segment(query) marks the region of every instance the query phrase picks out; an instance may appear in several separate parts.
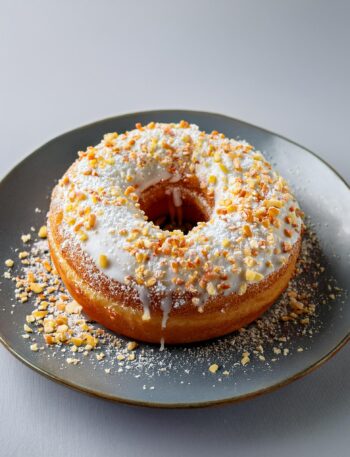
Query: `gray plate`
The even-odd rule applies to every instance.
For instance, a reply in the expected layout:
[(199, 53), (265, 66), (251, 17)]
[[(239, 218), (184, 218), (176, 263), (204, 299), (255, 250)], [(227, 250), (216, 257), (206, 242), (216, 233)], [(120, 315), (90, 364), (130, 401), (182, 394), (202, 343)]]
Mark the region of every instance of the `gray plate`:
[[(289, 345), (290, 353), (288, 357), (279, 357), (273, 364), (261, 363), (252, 363), (245, 367), (237, 365), (232, 376), (213, 375), (207, 371), (209, 364), (219, 360), (221, 366), (231, 366), (240, 358), (235, 348), (226, 344), (224, 339), (199, 346), (175, 347), (162, 352), (153, 346), (144, 345), (146, 361), (154, 360), (152, 367), (145, 366), (136, 378), (134, 370), (106, 374), (103, 369), (96, 366), (92, 356), (77, 366), (65, 366), (61, 356), (52, 357), (51, 348), (36, 354), (30, 351), (28, 342), (22, 338), (24, 320), (30, 305), (13, 305), (13, 282), (0, 278), (0, 335), (2, 343), (15, 355), (30, 367), (52, 379), (79, 390), (101, 397), (133, 404), (164, 407), (196, 407), (235, 401), (255, 396), (289, 383), (314, 369), (328, 359), (349, 340), (350, 308), (344, 297), (322, 305), (316, 319), (317, 332), (311, 338), (292, 333)], [(40, 148), (15, 167), (0, 184), (0, 271), (6, 259), (14, 256), (13, 250), (20, 245), (19, 239), (20, 233), (27, 233), (31, 225), (37, 227), (44, 222), (44, 216), (49, 204), (49, 194), (54, 184), (76, 157), (77, 151), (98, 142), (104, 133), (111, 131), (123, 131), (133, 128), (136, 122), (147, 123), (151, 121), (173, 122), (184, 119), (197, 124), (205, 131), (218, 130), (230, 137), (245, 139), (266, 154), (283, 176), (289, 180), (303, 209), (312, 220), (320, 242), (323, 260), (327, 266), (327, 274), (336, 278), (338, 285), (344, 289), (348, 289), (350, 258), (350, 209), (349, 188), (331, 168), (311, 152), (288, 140), (265, 130), (222, 115), (191, 111), (168, 110), (135, 113), (103, 120), (74, 130), (54, 139)], [(156, 369), (163, 363), (172, 364), (172, 369), (164, 374)], [(34, 214), (35, 206), (43, 210), (42, 214)], [(307, 349), (300, 353), (296, 350), (302, 345)]]

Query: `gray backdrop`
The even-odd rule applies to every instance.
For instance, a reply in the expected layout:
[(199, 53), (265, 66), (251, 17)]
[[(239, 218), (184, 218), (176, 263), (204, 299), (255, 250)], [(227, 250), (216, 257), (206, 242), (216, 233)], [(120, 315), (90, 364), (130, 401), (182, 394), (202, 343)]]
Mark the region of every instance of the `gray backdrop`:
[[(119, 113), (158, 108), (202, 109), (231, 115), (280, 133), (312, 149), (336, 168), (350, 182), (349, 144), (350, 102), (349, 82), (350, 1), (184, 1), (106, 1), (1, 0), (0, 5), (0, 122), (2, 137), (0, 177), (10, 170), (19, 160), (52, 137), (82, 124)], [(52, 383), (29, 370), (0, 347), (0, 455), (5, 456), (152, 456), (261, 456), (345, 456), (350, 454), (350, 345), (317, 372), (279, 391), (245, 403), (206, 410), (180, 411), (147, 410), (119, 405), (92, 398)]]

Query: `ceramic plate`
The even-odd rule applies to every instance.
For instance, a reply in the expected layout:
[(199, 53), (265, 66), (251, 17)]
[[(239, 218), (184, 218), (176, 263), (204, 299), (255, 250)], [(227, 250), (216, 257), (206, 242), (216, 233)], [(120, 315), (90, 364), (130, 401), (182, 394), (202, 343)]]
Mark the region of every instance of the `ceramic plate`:
[[(350, 268), (350, 202), (348, 186), (329, 166), (308, 150), (280, 136), (238, 120), (216, 114), (191, 111), (168, 110), (135, 113), (107, 119), (74, 130), (57, 137), (34, 152), (11, 171), (0, 184), (0, 272), (0, 335), (3, 345), (28, 366), (54, 380), (87, 393), (113, 400), (140, 405), (164, 407), (196, 407), (235, 401), (255, 396), (284, 385), (311, 371), (327, 360), (349, 340), (350, 309), (347, 297)], [(120, 132), (132, 129), (136, 122), (147, 123), (151, 121), (176, 122), (182, 119), (198, 124), (201, 130), (218, 130), (230, 137), (244, 139), (264, 153), (277, 169), (290, 183), (319, 243), (316, 254), (319, 258), (315, 264), (324, 272), (317, 279), (319, 291), (315, 297), (316, 311), (310, 326), (302, 327), (292, 322), (283, 322), (278, 338), (271, 343), (266, 343), (261, 353), (256, 341), (249, 350), (249, 364), (241, 364), (244, 335), (237, 333), (215, 341), (183, 347), (169, 347), (161, 352), (157, 346), (141, 345), (137, 351), (137, 359), (134, 364), (123, 361), (115, 362), (114, 355), (109, 352), (102, 364), (97, 364), (94, 353), (81, 357), (81, 363), (75, 366), (65, 363), (66, 353), (48, 347), (38, 352), (31, 351), (27, 340), (22, 337), (25, 317), (31, 310), (30, 303), (22, 304), (14, 301), (14, 282), (3, 277), (5, 259), (16, 257), (15, 249), (21, 247), (20, 234), (28, 232), (31, 226), (37, 228), (44, 223), (51, 189), (75, 158), (77, 151), (99, 142), (104, 133), (112, 131)], [(307, 266), (300, 281), (313, 281)], [(214, 374), (207, 370), (212, 363), (218, 364), (219, 370)], [(255, 334), (250, 327), (247, 336)], [(34, 212), (35, 208), (40, 208), (42, 213)], [(105, 370), (107, 366), (111, 368), (108, 375)]]

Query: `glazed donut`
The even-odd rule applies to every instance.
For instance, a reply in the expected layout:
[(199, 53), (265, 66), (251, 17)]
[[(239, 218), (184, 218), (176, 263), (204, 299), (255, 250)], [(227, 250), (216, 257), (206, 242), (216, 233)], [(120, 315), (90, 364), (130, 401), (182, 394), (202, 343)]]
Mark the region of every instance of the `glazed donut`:
[(229, 333), (253, 321), (272, 304), (286, 287), (294, 271), (300, 248), (303, 223), (301, 211), (285, 180), (274, 171), (263, 155), (246, 142), (230, 139), (215, 131), (207, 135), (195, 125), (182, 121), (176, 124), (151, 123), (146, 126), (136, 125), (135, 129), (122, 134), (108, 133), (98, 145), (79, 152), (79, 156), (53, 190), (48, 218), (48, 238), (52, 259), (67, 288), (91, 318), (117, 333), (145, 342), (185, 343), (209, 339)]

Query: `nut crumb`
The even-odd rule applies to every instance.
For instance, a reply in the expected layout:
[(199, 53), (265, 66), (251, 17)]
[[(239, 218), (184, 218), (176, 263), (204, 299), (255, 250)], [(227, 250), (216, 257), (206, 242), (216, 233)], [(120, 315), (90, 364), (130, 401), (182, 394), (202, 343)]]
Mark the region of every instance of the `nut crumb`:
[(47, 229), (46, 225), (42, 225), (44, 226), (41, 226), (38, 232), (38, 235), (39, 237), (44, 239), (47, 238)]
[(219, 367), (218, 365), (214, 363), (215, 364), (210, 365), (209, 367), (209, 371), (214, 374), (218, 371)]
[(139, 345), (138, 343), (134, 341), (129, 341), (131, 342), (128, 342), (127, 346), (127, 350), (130, 351), (132, 351), (138, 347)]
[(82, 310), (82, 306), (78, 304), (75, 300), (72, 301), (66, 304), (65, 311), (70, 314), (79, 314)]
[(104, 359), (105, 358), (105, 354), (103, 352), (99, 352), (101, 353), (96, 354), (96, 359), (100, 361)]
[(241, 361), (241, 365), (246, 366), (250, 361), (249, 353), (247, 352), (243, 352)]
[(73, 365), (77, 365), (80, 361), (79, 359), (73, 358), (68, 357), (66, 360), (68, 364)]
[(24, 328), (25, 332), (30, 333), (34, 332), (33, 331), (31, 327), (30, 327), (26, 324), (24, 324)]
[(31, 283), (30, 286), (30, 290), (37, 294), (39, 294), (43, 292), (44, 286), (43, 284), (33, 283)]
[(15, 262), (11, 259), (7, 259), (5, 262), (5, 265), (10, 268), (13, 267), (14, 263)]

